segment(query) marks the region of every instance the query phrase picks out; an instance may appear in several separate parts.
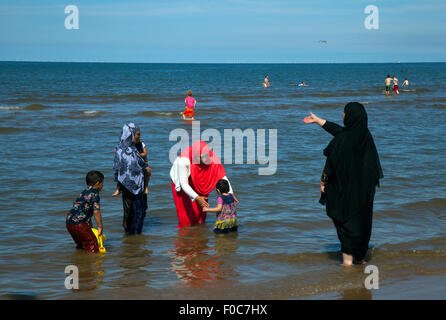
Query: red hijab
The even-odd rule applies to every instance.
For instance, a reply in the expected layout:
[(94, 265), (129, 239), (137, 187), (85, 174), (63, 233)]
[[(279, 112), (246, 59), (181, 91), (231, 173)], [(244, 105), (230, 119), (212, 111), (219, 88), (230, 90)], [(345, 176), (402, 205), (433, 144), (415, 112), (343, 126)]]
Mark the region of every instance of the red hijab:
[[(201, 195), (209, 195), (216, 186), (217, 181), (226, 176), (226, 173), (218, 158), (212, 150), (208, 146), (206, 142), (198, 140), (193, 143), (193, 145), (185, 149), (181, 152), (180, 157), (188, 157), (191, 163), (191, 178), (194, 190)], [(208, 153), (210, 158), (203, 163), (199, 160), (201, 156)]]

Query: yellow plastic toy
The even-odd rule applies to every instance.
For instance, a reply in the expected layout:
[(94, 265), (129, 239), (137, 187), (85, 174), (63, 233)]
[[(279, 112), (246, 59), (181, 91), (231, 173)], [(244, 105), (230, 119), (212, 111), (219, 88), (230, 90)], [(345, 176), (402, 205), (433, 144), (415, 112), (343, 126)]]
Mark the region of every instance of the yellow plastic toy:
[(103, 245), (103, 241), (106, 241), (107, 239), (104, 233), (103, 235), (102, 233), (101, 237), (98, 237), (98, 230), (94, 228), (92, 228), (92, 231), (96, 237), (99, 245), (99, 250), (101, 253), (105, 253), (106, 251), (105, 247)]

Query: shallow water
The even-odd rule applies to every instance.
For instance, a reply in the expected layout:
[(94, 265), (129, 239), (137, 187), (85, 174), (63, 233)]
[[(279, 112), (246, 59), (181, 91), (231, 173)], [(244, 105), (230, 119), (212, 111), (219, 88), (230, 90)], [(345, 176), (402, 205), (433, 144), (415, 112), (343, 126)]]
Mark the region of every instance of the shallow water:
[[(446, 185), (446, 136), (446, 95), (445, 84), (446, 64), (183, 64), (14, 63), (1, 62), (0, 67), (0, 145), (4, 155), (0, 158), (1, 178), (0, 189), (3, 223), (0, 227), (0, 296), (22, 292), (43, 299), (102, 298), (133, 299), (222, 298), (292, 299), (362, 289), (365, 276), (362, 266), (349, 269), (340, 268), (339, 244), (334, 227), (318, 202), (320, 174), (324, 163), (322, 151), (331, 138), (327, 133), (316, 125), (304, 125), (301, 120), (311, 112), (341, 124), (343, 107), (347, 102), (358, 101), (365, 105), (385, 176), (376, 195), (370, 255), (370, 263), (379, 267), (381, 279), (390, 283), (416, 275), (446, 273)], [(229, 235), (213, 235), (214, 215), (209, 215), (205, 225), (176, 229), (177, 219), (171, 193), (169, 151), (176, 141), (168, 141), (171, 131), (180, 127), (190, 131), (190, 125), (180, 120), (186, 89), (191, 89), (197, 101), (196, 115), (202, 129), (215, 128), (223, 135), (224, 129), (278, 129), (277, 172), (269, 176), (258, 175), (260, 163), (225, 164), (225, 169), (240, 202), (238, 213), (241, 221), (239, 232)], [(123, 123), (136, 121), (147, 146), (152, 174), (150, 185), (149, 210), (142, 236), (125, 236), (121, 226), (122, 199), (111, 197), (115, 184), (112, 179), (113, 151)], [(86, 171), (101, 170), (106, 178), (101, 200), (107, 251), (105, 255), (90, 255), (77, 251), (64, 225), (65, 215), (84, 185)], [(385, 97), (383, 81), (387, 74), (396, 74), (401, 82), (408, 76), (411, 85), (408, 91), (402, 89), (399, 96)], [(80, 289), (75, 292), (65, 289), (65, 266), (78, 265), (80, 273)], [(270, 75), (271, 88), (264, 89), (260, 85), (266, 72)], [(309, 83), (310, 87), (296, 87), (301, 80)], [(216, 193), (210, 195), (211, 206), (216, 203)]]

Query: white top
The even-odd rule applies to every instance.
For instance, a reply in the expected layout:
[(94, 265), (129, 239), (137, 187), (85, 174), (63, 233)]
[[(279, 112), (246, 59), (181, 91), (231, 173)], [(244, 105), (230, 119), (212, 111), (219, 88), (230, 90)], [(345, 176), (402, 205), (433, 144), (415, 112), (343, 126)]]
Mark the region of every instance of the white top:
[[(191, 164), (189, 158), (183, 157), (177, 157), (173, 164), (171, 169), (170, 174), (171, 179), (175, 186), (175, 190), (178, 192), (182, 189), (190, 198), (193, 202), (198, 195), (191, 187), (188, 182), (191, 173), (190, 168)], [(221, 179), (227, 180), (229, 184), (229, 189), (230, 187), (229, 193), (233, 193), (231, 185), (227, 177), (226, 176)]]

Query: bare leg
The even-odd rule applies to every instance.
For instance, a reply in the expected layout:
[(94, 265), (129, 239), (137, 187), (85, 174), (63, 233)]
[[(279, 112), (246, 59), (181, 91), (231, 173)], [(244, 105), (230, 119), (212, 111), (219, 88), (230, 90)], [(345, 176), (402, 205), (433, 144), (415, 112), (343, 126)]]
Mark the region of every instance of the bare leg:
[(343, 259), (343, 264), (341, 265), (346, 266), (352, 266), (353, 264), (353, 256), (345, 253), (342, 253)]
[(118, 187), (114, 193), (113, 192), (112, 197), (114, 197), (120, 194), (120, 188)]
[(149, 166), (145, 169), (147, 170), (144, 175), (144, 184), (145, 188), (144, 193), (147, 195), (149, 193), (148, 184), (150, 179), (151, 173), (151, 169)]

